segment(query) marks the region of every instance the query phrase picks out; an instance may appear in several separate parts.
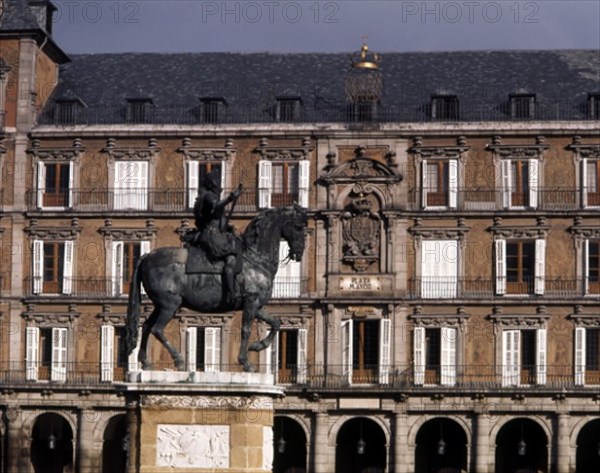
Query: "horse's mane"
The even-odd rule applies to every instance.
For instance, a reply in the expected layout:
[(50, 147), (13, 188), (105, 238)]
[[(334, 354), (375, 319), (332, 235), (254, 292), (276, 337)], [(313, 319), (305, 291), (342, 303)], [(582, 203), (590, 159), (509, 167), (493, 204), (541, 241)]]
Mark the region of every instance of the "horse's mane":
[(257, 243), (266, 226), (273, 223), (273, 216), (285, 213), (283, 212), (293, 210), (288, 208), (270, 208), (272, 209), (267, 209), (261, 212), (249, 223), (242, 236), (243, 241), (245, 246), (255, 246)]

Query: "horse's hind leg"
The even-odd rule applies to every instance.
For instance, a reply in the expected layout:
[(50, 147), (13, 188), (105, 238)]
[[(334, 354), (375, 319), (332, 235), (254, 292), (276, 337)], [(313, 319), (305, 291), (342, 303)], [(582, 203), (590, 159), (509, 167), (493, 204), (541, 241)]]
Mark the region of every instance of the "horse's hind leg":
[(251, 334), (252, 324), (259, 306), (258, 303), (258, 296), (255, 294), (245, 296), (242, 317), (242, 326), (241, 330), (242, 334), (238, 358), (238, 362), (242, 365), (245, 372), (254, 372), (255, 370), (254, 366), (248, 361), (248, 342)]
[(169, 352), (173, 359), (178, 370), (184, 370), (184, 360), (178, 351), (173, 347), (164, 334), (164, 328), (173, 317), (177, 308), (173, 309), (157, 306), (150, 317), (154, 319), (154, 324), (152, 324), (150, 330)]
[(249, 350), (254, 351), (262, 351), (270, 346), (280, 327), (280, 321), (261, 308), (256, 313), (256, 317), (261, 320), (269, 324), (270, 328), (268, 335), (263, 339), (259, 341), (255, 342), (250, 345)]

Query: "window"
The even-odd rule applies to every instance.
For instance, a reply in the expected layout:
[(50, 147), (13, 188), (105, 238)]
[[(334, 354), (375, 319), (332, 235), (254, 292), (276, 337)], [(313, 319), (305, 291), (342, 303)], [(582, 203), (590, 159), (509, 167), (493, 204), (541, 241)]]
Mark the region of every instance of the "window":
[(189, 371), (200, 371), (213, 372), (220, 371), (221, 367), (221, 327), (189, 327), (187, 330), (187, 362)]
[(47, 380), (61, 382), (66, 381), (67, 365), (67, 357), (68, 329), (61, 327), (45, 328), (33, 327), (27, 327), (26, 332), (26, 379), (30, 381)]
[(594, 328), (577, 327), (575, 330), (575, 384), (580, 385), (586, 384), (591, 385), (600, 385), (600, 329)]
[(150, 116), (150, 105), (152, 104), (152, 100), (148, 98), (137, 98), (135, 99), (127, 99), (128, 104), (127, 111), (127, 118), (129, 122), (134, 123), (148, 123)]
[(582, 189), (582, 198), (583, 206), (587, 206), (596, 207), (600, 206), (600, 160), (594, 160), (584, 159), (582, 162), (582, 180), (583, 184)]
[(37, 199), (39, 208), (48, 209), (63, 209), (72, 206), (73, 174), (73, 163), (69, 162), (56, 162), (50, 163), (38, 162), (38, 176)]
[(459, 119), (459, 100), (457, 96), (453, 95), (439, 95), (437, 96), (432, 96), (431, 103), (431, 118), (434, 120), (448, 120), (450, 121)]
[(584, 241), (584, 278), (585, 294), (589, 294), (596, 295), (600, 294), (600, 240), (588, 240), (590, 239)]
[(297, 298), (301, 296), (302, 288), (301, 262), (294, 261), (289, 258), (289, 245), (286, 240), (281, 240), (279, 247), (279, 267), (273, 281), (273, 285), (272, 298)]
[(437, 384), (448, 385), (454, 385), (456, 382), (456, 371), (457, 329), (449, 327), (431, 328), (419, 327), (415, 327), (413, 344), (414, 354), (414, 383), (417, 385), (433, 385)]
[(114, 170), (114, 210), (148, 210), (148, 161), (121, 161), (115, 163)]
[(73, 282), (73, 269), (74, 241), (56, 242), (47, 242), (40, 240), (33, 241), (33, 294), (71, 294)]
[(588, 115), (590, 119), (595, 120), (600, 120), (600, 93), (594, 93), (588, 95)]
[(422, 240), (421, 251), (421, 289), (420, 293), (422, 298), (452, 298), (457, 297), (458, 275), (458, 241), (454, 240)]
[(125, 327), (117, 327), (110, 325), (102, 325), (101, 330), (101, 382), (111, 382), (115, 380), (121, 381), (125, 381), (125, 374), (129, 366), (131, 361), (136, 362), (137, 360), (137, 350), (134, 350), (135, 359), (130, 361), (126, 349), (126, 332)]
[(456, 208), (457, 204), (458, 164), (458, 160), (424, 160), (422, 163), (422, 205), (424, 209), (447, 208)]
[(297, 120), (299, 116), (301, 102), (299, 98), (277, 98), (277, 117), (280, 122), (293, 122)]
[(265, 208), (291, 205), (295, 202), (302, 207), (308, 207), (309, 175), (310, 164), (308, 160), (302, 160), (295, 162), (274, 162), (263, 160), (259, 161), (259, 208)]
[(219, 101), (215, 100), (203, 100), (203, 119), (204, 123), (218, 123), (219, 119)]
[(54, 115), (54, 119), (58, 124), (67, 125), (75, 123), (75, 109), (77, 102), (74, 100), (57, 100), (55, 104)]
[(307, 354), (307, 329), (282, 329), (278, 333), (271, 346), (271, 350), (268, 353), (267, 367), (269, 371), (275, 373), (277, 382), (286, 384), (297, 383), (301, 384), (306, 382)]
[(189, 208), (193, 208), (197, 197), (200, 184), (204, 181), (206, 175), (214, 171), (219, 175), (222, 189), (226, 188), (224, 183), (225, 173), (223, 169), (224, 164), (220, 162), (210, 162), (188, 161), (187, 165), (188, 167), (188, 204)]
[(515, 295), (543, 294), (545, 287), (545, 240), (496, 240), (496, 293)]
[(117, 296), (129, 294), (132, 276), (140, 256), (150, 251), (150, 241), (114, 241), (112, 247), (112, 275), (113, 295)]
[(374, 120), (377, 108), (377, 102), (368, 100), (363, 101), (358, 101), (353, 103), (349, 105), (347, 110), (348, 116), (348, 120), (352, 122), (371, 122)]
[(503, 160), (501, 164), (503, 203), (504, 208), (537, 208), (538, 204), (538, 192), (539, 170), (537, 158), (528, 160)]
[(510, 112), (511, 118), (516, 119), (529, 119), (534, 118), (535, 110), (535, 102), (536, 98), (535, 94), (513, 94), (509, 96)]
[(342, 373), (349, 383), (370, 384), (374, 383), (387, 384), (389, 380), (390, 362), (391, 322), (388, 318), (379, 320), (347, 320), (342, 322)]
[(542, 385), (546, 383), (546, 329), (525, 329), (523, 330), (506, 330), (502, 332), (502, 385), (507, 386), (530, 385)]

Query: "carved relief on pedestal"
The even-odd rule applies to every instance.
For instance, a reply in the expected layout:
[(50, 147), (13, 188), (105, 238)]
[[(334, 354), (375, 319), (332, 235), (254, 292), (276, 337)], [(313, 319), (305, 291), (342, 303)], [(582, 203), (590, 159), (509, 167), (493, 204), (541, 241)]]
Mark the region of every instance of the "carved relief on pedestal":
[(181, 468), (229, 468), (229, 454), (230, 450), (229, 433), (229, 426), (223, 425), (180, 425), (158, 424), (157, 429), (156, 456), (156, 466), (160, 467)]
[(343, 257), (344, 262), (351, 265), (356, 272), (365, 272), (375, 262), (379, 260), (380, 248), (380, 234), (381, 220), (376, 211), (379, 203), (373, 193), (368, 193), (368, 186), (356, 186), (347, 198), (348, 202), (342, 215)]

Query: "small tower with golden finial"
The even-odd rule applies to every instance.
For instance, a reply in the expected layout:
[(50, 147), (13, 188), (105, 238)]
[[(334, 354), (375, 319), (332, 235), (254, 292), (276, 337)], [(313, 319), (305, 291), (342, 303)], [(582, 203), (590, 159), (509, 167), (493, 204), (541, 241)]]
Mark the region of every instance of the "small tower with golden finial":
[(356, 52), (351, 55), (351, 66), (346, 79), (346, 95), (348, 100), (355, 103), (376, 102), (380, 100), (382, 92), (382, 77), (380, 67), (381, 58), (379, 54), (370, 51), (366, 41), (367, 37), (363, 36), (364, 42), (359, 52)]

